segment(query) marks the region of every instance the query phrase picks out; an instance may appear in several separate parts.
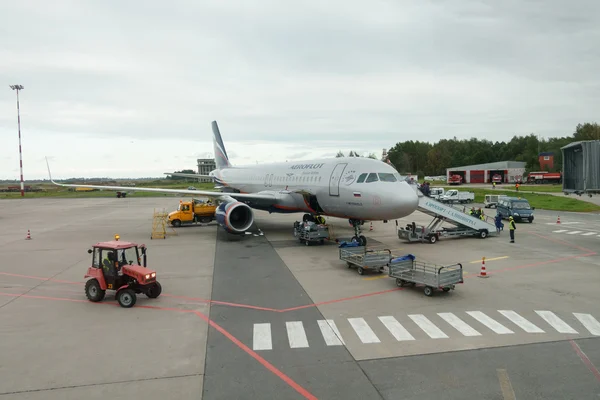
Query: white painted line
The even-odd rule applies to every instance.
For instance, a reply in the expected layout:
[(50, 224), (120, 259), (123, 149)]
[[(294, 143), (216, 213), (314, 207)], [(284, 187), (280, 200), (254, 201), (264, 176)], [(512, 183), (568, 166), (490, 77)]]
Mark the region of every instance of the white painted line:
[(386, 327), (390, 332), (398, 341), (407, 340), (416, 340), (393, 316), (380, 316), (379, 319)]
[(434, 339), (445, 338), (449, 337), (428, 319), (428, 318), (421, 314), (409, 315), (409, 317), (429, 336)]
[(289, 343), (291, 348), (304, 348), (309, 347), (305, 331), (303, 327), (303, 323), (300, 321), (293, 321), (291, 322), (286, 322), (286, 325)]
[(438, 315), (456, 329), (465, 336), (480, 336), (481, 334), (466, 323), (458, 317), (452, 313), (438, 313)]
[(600, 323), (592, 315), (588, 314), (577, 313), (573, 313), (575, 317), (579, 320), (592, 335), (600, 336)]
[(508, 319), (524, 330), (525, 332), (532, 333), (546, 333), (542, 329), (538, 327), (520, 315), (513, 311), (509, 310), (498, 310), (498, 312), (505, 316)]
[(366, 322), (363, 318), (349, 318), (348, 320), (359, 337), (363, 343), (380, 343), (379, 339)]
[(483, 324), (495, 332), (499, 334), (511, 334), (515, 332), (505, 327), (495, 320), (489, 317), (485, 314), (479, 311), (466, 311), (469, 315)]
[(254, 324), (253, 341), (253, 350), (272, 350), (271, 327), (270, 323), (261, 323), (259, 324)]
[(553, 231), (553, 233), (559, 233), (566, 232), (569, 230), (555, 230), (557, 231)]
[(549, 324), (560, 333), (568, 333), (577, 334), (578, 332), (576, 331), (565, 322), (557, 316), (557, 315), (550, 311), (540, 311), (536, 310), (535, 312), (539, 315)]
[(317, 320), (318, 324), (327, 346), (341, 345), (345, 344), (338, 329), (333, 320)]
[(567, 234), (572, 235), (579, 233), (582, 233), (582, 231), (570, 231), (572, 232), (568, 232)]
[(595, 235), (598, 233), (596, 232), (588, 232), (581, 235), (582, 236), (588, 236)]

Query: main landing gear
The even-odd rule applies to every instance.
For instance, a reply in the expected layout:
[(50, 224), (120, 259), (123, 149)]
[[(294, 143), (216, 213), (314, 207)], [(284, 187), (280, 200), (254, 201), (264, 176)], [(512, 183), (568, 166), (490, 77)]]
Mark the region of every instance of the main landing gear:
[(364, 221), (360, 220), (349, 219), (350, 224), (353, 226), (355, 232), (355, 236), (353, 236), (351, 240), (356, 240), (359, 244), (361, 246), (366, 246), (367, 242), (367, 240), (365, 236), (361, 234), (361, 227), (364, 223)]
[[(366, 246), (367, 242), (367, 238), (361, 234), (361, 227), (365, 222), (361, 220), (357, 220), (351, 219), (349, 221), (352, 226), (353, 226), (354, 230), (354, 236), (350, 239), (353, 241), (357, 241), (360, 246)], [(306, 213), (303, 217), (303, 222), (311, 221), (314, 222), (316, 218), (311, 214)]]

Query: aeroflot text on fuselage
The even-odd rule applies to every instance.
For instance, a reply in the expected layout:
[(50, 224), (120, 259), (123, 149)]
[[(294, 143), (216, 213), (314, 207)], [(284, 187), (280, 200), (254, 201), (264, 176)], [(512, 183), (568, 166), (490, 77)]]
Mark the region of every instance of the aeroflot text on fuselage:
[(326, 164), (323, 163), (321, 164), (308, 164), (294, 165), (289, 168), (291, 169), (317, 169), (322, 167)]

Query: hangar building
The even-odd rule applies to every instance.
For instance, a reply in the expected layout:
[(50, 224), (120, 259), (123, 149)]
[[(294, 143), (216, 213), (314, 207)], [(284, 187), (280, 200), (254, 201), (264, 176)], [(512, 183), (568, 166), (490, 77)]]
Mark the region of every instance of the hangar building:
[(500, 175), (502, 183), (512, 183), (524, 181), (526, 162), (510, 161), (502, 161), (500, 162), (488, 163), (475, 165), (447, 168), (446, 171), (446, 178), (449, 183), (451, 175), (460, 175), (462, 178), (462, 183), (491, 183), (494, 175)]

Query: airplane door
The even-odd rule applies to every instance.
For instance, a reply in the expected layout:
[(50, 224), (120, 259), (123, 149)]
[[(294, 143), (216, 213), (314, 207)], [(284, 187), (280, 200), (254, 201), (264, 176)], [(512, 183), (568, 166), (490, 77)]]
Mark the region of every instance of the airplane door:
[(268, 186), (270, 187), (272, 186), (273, 178), (273, 174), (270, 174), (268, 179), (269, 181)]
[(330, 196), (339, 196), (339, 184), (341, 180), (342, 175), (348, 163), (338, 163), (335, 167), (331, 175), (329, 185), (329, 192)]

